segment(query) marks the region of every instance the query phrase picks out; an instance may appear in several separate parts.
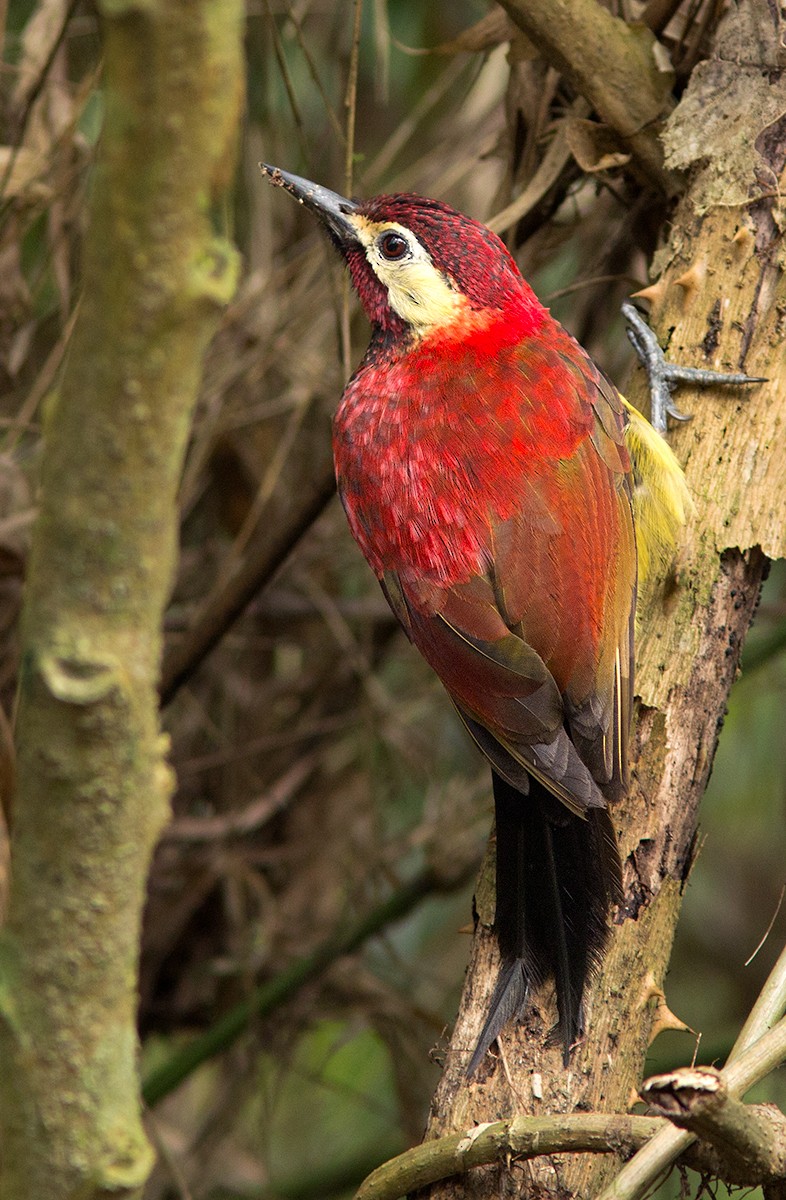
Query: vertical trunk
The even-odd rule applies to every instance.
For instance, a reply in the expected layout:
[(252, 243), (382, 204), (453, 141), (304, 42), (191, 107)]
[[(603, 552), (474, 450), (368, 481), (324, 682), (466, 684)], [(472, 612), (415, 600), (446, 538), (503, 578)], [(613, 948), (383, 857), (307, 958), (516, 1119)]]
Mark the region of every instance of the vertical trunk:
[(153, 1158), (140, 1124), (135, 1023), (139, 932), (148, 861), (167, 814), (171, 782), (156, 710), (161, 620), (174, 569), (177, 532), (177, 488), (204, 352), (221, 306), (233, 292), (236, 267), (234, 250), (211, 233), (209, 214), (230, 176), (241, 89), (241, 5), (235, 0), (151, 0), (133, 5), (109, 0), (103, 5), (106, 118), (93, 184), (80, 311), (58, 394), (50, 402), (46, 423), (40, 507), (27, 580), (17, 733), (18, 791), (14, 821), (9, 921), (0, 945), (4, 981), (0, 997), (0, 1120), (3, 1148), (0, 1194), (10, 1200), (138, 1194)]
[[(752, 5), (733, 15), (720, 35), (718, 58), (700, 66), (669, 127), (667, 166), (697, 167), (675, 217), (670, 242), (661, 255), (662, 284), (652, 319), (675, 361), (766, 376), (771, 382), (745, 392), (680, 393), (680, 405), (695, 418), (675, 432), (672, 445), (685, 465), (697, 508), (671, 586), (643, 599), (640, 610), (637, 691), (641, 698), (632, 758), (633, 782), (630, 798), (613, 815), (621, 839), (625, 894), (606, 961), (587, 994), (587, 1036), (565, 1071), (559, 1051), (544, 1044), (556, 1017), (553, 996), (543, 993), (527, 1025), (502, 1034), (505, 1065), (489, 1060), (469, 1084), (462, 1073), (497, 972), (497, 952), (489, 926), (493, 918), (493, 877), (485, 870), (477, 894), (479, 922), (459, 1015), (427, 1130), (431, 1137), (517, 1112), (541, 1115), (583, 1109), (624, 1112), (641, 1078), (657, 989), (663, 985), (686, 876), (690, 867), (700, 801), (709, 776), (718, 732), (769, 556), (783, 555), (786, 524), (786, 464), (779, 448), (786, 415), (786, 362), (783, 355), (783, 314), (786, 309), (782, 236), (775, 206), (785, 187), (783, 122), (768, 125), (768, 55), (778, 61), (777, 35), (763, 6)], [(493, 1196), (592, 1197), (614, 1168), (614, 1159), (576, 1155), (477, 1171), (428, 1189), (430, 1200)], [(734, 108), (735, 129), (715, 127), (720, 103)], [(741, 47), (754, 16), (760, 23), (748, 55)], [(639, 385), (630, 398), (642, 402)]]

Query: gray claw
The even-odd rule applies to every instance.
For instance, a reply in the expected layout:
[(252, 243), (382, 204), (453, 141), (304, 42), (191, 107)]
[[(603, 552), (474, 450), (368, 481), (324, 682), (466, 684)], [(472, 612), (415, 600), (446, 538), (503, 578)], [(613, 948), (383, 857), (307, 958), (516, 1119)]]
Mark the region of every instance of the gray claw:
[(662, 434), (666, 433), (667, 415), (679, 421), (691, 420), (690, 415), (682, 413), (671, 403), (671, 391), (682, 382), (699, 386), (737, 386), (768, 381), (762, 377), (751, 377), (741, 373), (722, 373), (700, 368), (684, 367), (668, 362), (652, 330), (635, 307), (630, 302), (623, 302), (622, 311), (628, 325), (627, 334), (646, 372), (649, 381), (651, 400), (651, 425)]

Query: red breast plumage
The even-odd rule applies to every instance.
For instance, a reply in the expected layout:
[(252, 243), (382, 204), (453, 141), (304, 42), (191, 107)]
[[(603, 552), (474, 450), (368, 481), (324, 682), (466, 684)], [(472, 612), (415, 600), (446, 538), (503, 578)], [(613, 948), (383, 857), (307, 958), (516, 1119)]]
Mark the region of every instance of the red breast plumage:
[(497, 929), (503, 965), (469, 1070), (475, 1070), (507, 1019), (522, 1011), (534, 986), (555, 977), (565, 1059), (582, 1029), (582, 995), (587, 974), (605, 946), (608, 907), (620, 894), (620, 865), (607, 803), (625, 793), (636, 580), (636, 550), (624, 403), (580, 347), (537, 301), (502, 242), (485, 227), (438, 202), (407, 195), (383, 196), (359, 205), (271, 168), (269, 174), (319, 214), (346, 261), (373, 328), (369, 350), (346, 388), (334, 422), (334, 450), (339, 490), (351, 528), (403, 627), (445, 685), (469, 731), (492, 765), (497, 817)]

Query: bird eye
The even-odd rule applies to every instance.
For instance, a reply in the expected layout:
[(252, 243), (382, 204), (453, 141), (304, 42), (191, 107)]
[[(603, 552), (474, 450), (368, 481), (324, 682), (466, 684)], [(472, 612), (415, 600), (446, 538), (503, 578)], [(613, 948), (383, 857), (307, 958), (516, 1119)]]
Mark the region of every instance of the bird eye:
[(393, 231), (389, 231), (382, 234), (378, 240), (378, 245), (380, 252), (385, 259), (391, 261), (396, 261), (405, 258), (409, 253), (409, 246), (407, 240), (402, 235)]

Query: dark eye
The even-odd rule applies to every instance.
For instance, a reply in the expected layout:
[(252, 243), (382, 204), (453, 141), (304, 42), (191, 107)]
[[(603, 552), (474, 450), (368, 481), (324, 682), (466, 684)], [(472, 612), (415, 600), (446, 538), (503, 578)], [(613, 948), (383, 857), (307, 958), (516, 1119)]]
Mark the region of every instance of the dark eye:
[(409, 254), (409, 246), (407, 241), (402, 235), (393, 231), (389, 231), (382, 234), (378, 240), (378, 245), (380, 252), (385, 259), (391, 261), (401, 260)]

